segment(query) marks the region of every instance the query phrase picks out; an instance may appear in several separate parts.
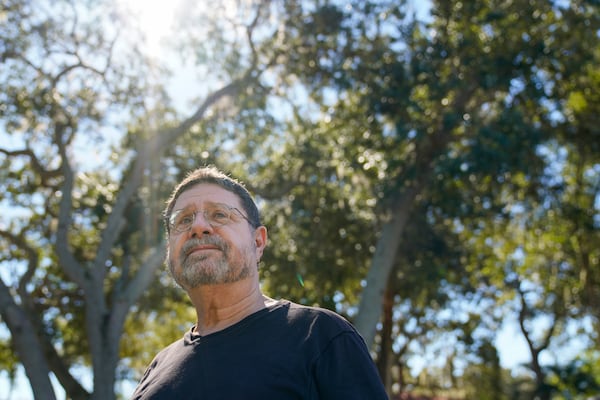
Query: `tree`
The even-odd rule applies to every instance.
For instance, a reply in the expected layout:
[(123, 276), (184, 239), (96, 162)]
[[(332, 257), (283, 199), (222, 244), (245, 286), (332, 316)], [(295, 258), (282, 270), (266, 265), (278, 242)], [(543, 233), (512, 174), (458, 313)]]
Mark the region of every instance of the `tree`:
[[(1, 16), (11, 23), (1, 31), (2, 89), (2, 134), (11, 140), (1, 148), (3, 189), (1, 201), (13, 211), (2, 223), (2, 266), (11, 270), (12, 278), (7, 283), (5, 273), (0, 284), (0, 313), (11, 334), (10, 342), (25, 370), (36, 399), (56, 398), (48, 377), (51, 371), (71, 398), (114, 398), (115, 371), (119, 362), (119, 345), (127, 316), (156, 275), (164, 257), (160, 226), (160, 206), (155, 197), (160, 188), (153, 169), (170, 144), (204, 118), (209, 107), (249, 85), (256, 79), (250, 74), (241, 74), (206, 96), (188, 118), (168, 123), (168, 107), (160, 109), (162, 92), (156, 92), (149, 81), (151, 74), (147, 61), (118, 35), (120, 29), (126, 30), (109, 2), (89, 8), (78, 2), (17, 2), (8, 3)], [(87, 148), (106, 144), (104, 136), (127, 125), (131, 130), (124, 138), (125, 148), (108, 150), (108, 159), (100, 150), (97, 155), (102, 161), (93, 171), (86, 170), (77, 154), (79, 146)], [(93, 372), (93, 392), (88, 392), (69, 370), (75, 364), (90, 365)], [(156, 124), (135, 124), (134, 118), (120, 125), (120, 116), (146, 118), (148, 107), (160, 116)], [(126, 50), (129, 57), (118, 58)]]
[[(338, 91), (334, 110), (361, 109), (354, 116), (364, 114), (373, 124), (357, 123), (369, 137), (369, 146), (348, 147), (353, 153), (346, 153), (349, 160), (364, 160), (363, 169), (347, 163), (343, 174), (331, 175), (314, 173), (314, 180), (325, 179), (343, 188), (344, 180), (339, 177), (352, 176), (356, 182), (368, 182), (377, 175), (379, 183), (365, 185), (377, 202), (376, 211), (378, 238), (358, 313), (355, 320), (368, 343), (373, 341), (384, 292), (399, 257), (399, 249), (410, 215), (425, 198), (434, 197), (440, 201), (428, 214), (438, 223), (452, 226), (468, 238), (470, 232), (496, 247), (503, 232), (493, 224), (511, 218), (510, 207), (518, 207), (520, 202), (542, 202), (550, 198), (543, 196), (547, 168), (552, 164), (543, 155), (543, 149), (563, 134), (553, 120), (568, 94), (562, 88), (568, 77), (589, 76), (588, 65), (592, 65), (598, 37), (590, 34), (598, 24), (595, 6), (585, 2), (573, 2), (566, 8), (546, 2), (535, 3), (531, 14), (531, 3), (491, 4), (435, 3), (432, 22), (423, 28), (397, 23), (403, 17), (397, 8), (384, 2), (362, 2), (346, 9), (353, 11), (345, 13), (333, 6), (307, 11), (303, 19), (319, 41), (317, 45), (304, 49), (313, 68), (295, 72), (316, 87), (312, 98), (318, 99), (324, 87)], [(510, 252), (505, 252), (503, 261), (494, 254), (487, 260), (475, 250), (468, 270), (487, 281), (486, 273), (510, 259)], [(348, 134), (336, 124), (336, 112), (322, 110), (332, 128), (323, 132), (337, 132), (338, 142), (360, 143), (357, 133)], [(588, 106), (578, 89), (571, 97), (571, 103)], [(589, 201), (598, 191), (591, 188), (586, 209), (594, 210)], [(389, 20), (369, 20), (370, 15), (386, 15)], [(330, 140), (315, 138), (314, 142), (326, 147)], [(559, 287), (548, 287), (546, 293), (551, 296)], [(581, 40), (574, 41), (562, 34), (567, 32)], [(341, 23), (322, 24), (328, 17)], [(378, 10), (375, 14), (360, 13), (370, 8)], [(359, 95), (348, 94), (347, 87), (352, 88)], [(351, 29), (344, 20), (356, 22)], [(475, 270), (483, 266), (484, 275)], [(485, 236), (495, 229), (494, 237)], [(337, 160), (328, 153), (327, 160)], [(337, 112), (347, 118), (350, 113)]]
[[(286, 9), (286, 43), (297, 43), (298, 53), (277, 54), (288, 66), (288, 76), (279, 81), (281, 90), (301, 83), (310, 106), (292, 106), (292, 117), (282, 135), (276, 126), (268, 126), (280, 143), (288, 138), (292, 144), (275, 150), (274, 163), (256, 162), (256, 171), (263, 177), (266, 185), (256, 188), (271, 200), (273, 193), (289, 195), (273, 208), (273, 219), (279, 212), (291, 217), (291, 225), (279, 219), (276, 226), (285, 233), (280, 260), (266, 260), (268, 284), (302, 300), (334, 306), (330, 301), (335, 295), (343, 301), (354, 298), (361, 287), (349, 284), (343, 269), (346, 264), (365, 269), (362, 256), (351, 250), (332, 256), (312, 241), (312, 236), (341, 248), (381, 249), (373, 253), (358, 314), (348, 303), (334, 305), (348, 311), (369, 343), (374, 342), (384, 291), (402, 257), (401, 247), (412, 213), (425, 209), (423, 221), (448, 227), (449, 237), (458, 232), (468, 246), (463, 251), (464, 268), (473, 274), (462, 289), (467, 292), (494, 279), (491, 271), (511, 259), (510, 248), (502, 254), (484, 252), (479, 255), (478, 239), (497, 247), (501, 245), (503, 222), (513, 217), (509, 209), (540, 200), (549, 163), (540, 151), (563, 133), (552, 120), (566, 93), (550, 89), (562, 87), (561, 76), (583, 76), (597, 44), (597, 36), (584, 34), (598, 23), (593, 5), (583, 2), (572, 2), (567, 9), (547, 2), (531, 3), (434, 3), (432, 21), (425, 25), (408, 22), (396, 3), (378, 2), (357, 2), (343, 9), (329, 3), (316, 6), (291, 2)], [(366, 220), (346, 219), (360, 236), (345, 235), (340, 243), (339, 216), (353, 204), (365, 204), (372, 214), (362, 213)], [(296, 266), (301, 265), (301, 274), (319, 281), (304, 290)], [(574, 42), (562, 34), (567, 31), (583, 40)], [(352, 195), (338, 196), (349, 187), (356, 189)], [(318, 182), (326, 182), (327, 189), (313, 186)], [(286, 271), (281, 282), (272, 277)], [(336, 283), (345, 290), (340, 294), (335, 292)], [(413, 291), (409, 295), (417, 297), (424, 292)], [(574, 53), (578, 63), (569, 61)], [(332, 220), (332, 228), (323, 224)], [(290, 250), (294, 255), (284, 260)]]

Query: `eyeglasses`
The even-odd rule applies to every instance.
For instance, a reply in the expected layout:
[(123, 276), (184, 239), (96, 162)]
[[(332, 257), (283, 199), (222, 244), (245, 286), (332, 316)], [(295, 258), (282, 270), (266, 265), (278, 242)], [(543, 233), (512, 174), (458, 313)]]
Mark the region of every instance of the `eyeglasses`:
[(201, 213), (206, 221), (213, 227), (217, 227), (230, 224), (239, 220), (239, 217), (243, 218), (251, 224), (249, 219), (238, 209), (221, 203), (208, 203), (203, 210), (180, 209), (172, 213), (168, 220), (168, 225), (169, 229), (178, 233), (184, 233), (190, 230), (198, 214)]

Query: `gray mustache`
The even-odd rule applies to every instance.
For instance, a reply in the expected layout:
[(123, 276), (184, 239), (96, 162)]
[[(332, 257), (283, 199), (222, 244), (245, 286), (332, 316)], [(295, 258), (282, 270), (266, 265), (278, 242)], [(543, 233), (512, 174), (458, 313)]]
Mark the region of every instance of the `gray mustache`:
[(190, 239), (183, 245), (182, 249), (181, 254), (185, 256), (194, 248), (198, 246), (205, 245), (213, 245), (218, 247), (222, 251), (226, 250), (227, 246), (221, 239), (215, 236), (211, 236), (213, 237), (195, 238)]

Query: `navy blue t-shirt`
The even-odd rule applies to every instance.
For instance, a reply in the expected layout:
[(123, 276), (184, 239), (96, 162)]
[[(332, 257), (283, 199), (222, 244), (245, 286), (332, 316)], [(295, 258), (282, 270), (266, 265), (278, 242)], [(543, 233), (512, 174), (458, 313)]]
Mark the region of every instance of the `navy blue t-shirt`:
[(274, 305), (250, 315), (238, 323), (221, 331), (205, 336), (200, 336), (189, 331), (183, 337), (160, 352), (149, 366), (131, 398), (135, 400), (180, 399), (236, 400), (313, 399), (354, 399), (385, 400), (387, 396), (376, 369), (363, 340), (354, 328), (342, 317), (328, 310), (303, 306), (287, 301), (279, 301)]

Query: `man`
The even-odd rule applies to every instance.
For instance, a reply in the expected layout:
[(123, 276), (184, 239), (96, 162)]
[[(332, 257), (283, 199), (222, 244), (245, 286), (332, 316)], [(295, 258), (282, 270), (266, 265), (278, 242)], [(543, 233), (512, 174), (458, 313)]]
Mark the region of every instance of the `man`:
[(167, 204), (165, 215), (168, 244), (167, 264), (174, 280), (186, 291), (197, 312), (197, 323), (179, 340), (160, 352), (151, 363), (133, 394), (133, 399), (219, 399), (228, 400), (251, 399), (361, 399), (372, 400), (387, 399), (385, 391), (363, 340), (351, 325), (339, 315), (324, 309), (303, 306), (284, 300), (274, 300), (262, 294), (259, 286), (258, 265), (267, 243), (267, 229), (261, 224), (258, 210), (248, 191), (238, 182), (212, 167), (194, 170), (175, 189)]

